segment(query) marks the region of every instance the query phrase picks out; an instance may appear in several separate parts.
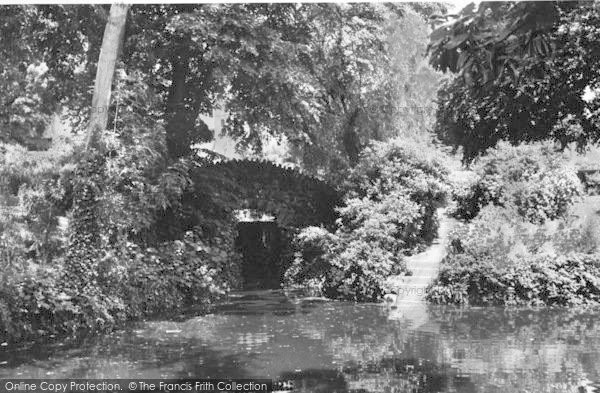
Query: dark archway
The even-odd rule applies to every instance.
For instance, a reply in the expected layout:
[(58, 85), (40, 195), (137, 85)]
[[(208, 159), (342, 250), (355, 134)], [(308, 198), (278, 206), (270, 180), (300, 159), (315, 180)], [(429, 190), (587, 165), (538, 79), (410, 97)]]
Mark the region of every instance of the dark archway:
[(238, 235), (236, 239), (236, 245), (242, 255), (241, 275), (242, 275), (244, 289), (273, 289), (279, 287), (284, 273), (283, 268), (282, 261), (284, 257), (285, 243), (284, 235), (282, 230), (275, 221), (244, 221), (238, 223), (237, 227), (238, 231)]
[[(341, 194), (333, 187), (324, 181), (304, 174), (297, 170), (279, 166), (267, 161), (232, 160), (193, 166), (188, 173), (193, 185), (183, 194), (179, 205), (171, 207), (159, 221), (157, 227), (160, 238), (167, 240), (180, 239), (185, 231), (196, 230), (208, 239), (223, 237), (226, 233), (231, 238), (229, 243), (219, 242), (224, 247), (230, 247), (230, 251), (236, 251), (241, 255), (239, 270), (244, 279), (238, 282), (246, 282), (246, 287), (278, 287), (284, 272), (291, 261), (291, 239), (298, 230), (311, 225), (332, 227), (337, 217), (335, 209), (342, 202)], [(241, 210), (248, 210), (272, 216), (272, 224), (255, 220), (241, 221), (235, 215)]]

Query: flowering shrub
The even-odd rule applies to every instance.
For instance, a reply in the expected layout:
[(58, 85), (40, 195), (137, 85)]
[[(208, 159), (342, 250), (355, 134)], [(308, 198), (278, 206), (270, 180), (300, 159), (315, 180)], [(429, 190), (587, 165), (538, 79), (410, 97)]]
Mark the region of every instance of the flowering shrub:
[(595, 304), (600, 303), (600, 254), (571, 253), (567, 255), (540, 255), (507, 264), (500, 263), (496, 258), (490, 256), (482, 258), (469, 254), (452, 254), (445, 260), (436, 282), (429, 289), (427, 295), (428, 300), (437, 303), (445, 303), (480, 305), (524, 305), (533, 306), (544, 305), (555, 306)]
[(477, 180), (466, 190), (458, 191), (456, 215), (461, 218), (473, 219), (482, 207), (491, 204), (502, 206), (516, 206), (519, 214), (532, 222), (542, 222), (564, 216), (570, 207), (582, 193), (582, 187), (574, 168), (567, 165), (566, 159), (559, 153), (555, 152), (551, 144), (523, 144), (516, 146), (501, 141), (494, 149), (490, 149), (488, 154), (480, 158), (476, 163), (474, 169), (478, 176)]
[(580, 182), (573, 168), (562, 168), (543, 174), (539, 173), (533, 176), (525, 183), (525, 187), (519, 187), (514, 193), (515, 201), (519, 214), (532, 222), (543, 222), (547, 220), (552, 220), (564, 216), (577, 197), (582, 194), (582, 190)]
[(471, 223), (460, 225), (450, 236), (449, 255), (444, 259), (437, 279), (429, 288), (427, 296), (430, 301), (437, 303), (491, 305), (563, 305), (592, 304), (600, 302), (600, 241), (598, 237), (600, 227), (597, 220), (590, 219), (582, 221), (566, 220), (534, 224), (518, 216), (513, 209), (487, 206)]
[(317, 284), (326, 296), (361, 301), (374, 301), (382, 296), (385, 279), (391, 275), (405, 272), (403, 255), (410, 254), (435, 237), (437, 228), (436, 208), (443, 202), (449, 190), (447, 183), (447, 172), (442, 162), (424, 151), (418, 144), (396, 140), (388, 143), (377, 143), (365, 151), (361, 161), (352, 172), (344, 187), (346, 191), (345, 205), (337, 209), (339, 215), (335, 231), (330, 232), (322, 228), (310, 227), (303, 229), (296, 237), (296, 253), (294, 262), (286, 274), (288, 283), (303, 284)]

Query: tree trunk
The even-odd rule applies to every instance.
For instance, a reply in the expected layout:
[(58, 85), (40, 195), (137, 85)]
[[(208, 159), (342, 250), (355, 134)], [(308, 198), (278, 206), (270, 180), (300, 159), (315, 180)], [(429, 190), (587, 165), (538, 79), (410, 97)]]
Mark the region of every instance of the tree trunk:
[(104, 33), (98, 62), (93, 95), (90, 119), (87, 130), (87, 134), (86, 149), (97, 148), (100, 146), (102, 132), (106, 129), (108, 121), (108, 110), (110, 103), (111, 90), (114, 73), (117, 60), (124, 36), (128, 9), (130, 5), (122, 4), (112, 4), (110, 10), (109, 18)]
[(190, 140), (195, 124), (196, 113), (192, 109), (187, 107), (185, 102), (187, 94), (186, 83), (187, 77), (189, 73), (189, 59), (185, 57), (176, 56), (172, 60), (172, 69), (171, 84), (167, 104), (167, 112), (166, 139), (169, 155), (172, 159), (176, 159), (186, 155), (190, 152)]
[(358, 119), (361, 113), (361, 109), (357, 108), (352, 113), (346, 123), (344, 129), (342, 140), (345, 152), (348, 158), (351, 167), (353, 167), (357, 164), (359, 157), (361, 148), (360, 143), (360, 139), (356, 130)]
[(101, 237), (102, 231), (100, 218), (101, 214), (99, 200), (103, 193), (105, 158), (102, 134), (107, 127), (112, 81), (119, 52), (124, 36), (128, 5), (113, 3), (104, 33), (96, 74), (90, 120), (87, 131), (86, 151), (75, 171), (73, 183), (73, 204), (69, 243), (66, 261), (65, 283), (75, 290), (76, 294), (87, 294), (87, 296), (103, 296), (99, 282), (98, 265), (100, 257)]

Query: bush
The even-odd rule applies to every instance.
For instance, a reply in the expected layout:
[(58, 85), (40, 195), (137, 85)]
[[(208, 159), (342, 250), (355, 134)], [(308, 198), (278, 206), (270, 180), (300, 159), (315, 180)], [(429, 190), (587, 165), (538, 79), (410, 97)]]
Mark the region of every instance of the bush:
[(72, 334), (84, 328), (98, 330), (112, 325), (115, 321), (115, 316), (120, 316), (124, 312), (125, 306), (120, 298), (115, 294), (93, 293), (78, 293), (71, 290), (65, 284), (63, 278), (63, 268), (61, 263), (51, 266), (37, 264), (30, 261), (25, 261), (19, 264), (15, 263), (10, 266), (5, 266), (0, 292), (0, 337), (5, 341), (15, 341), (50, 334), (67, 335)]
[(479, 258), (470, 254), (452, 254), (445, 260), (436, 282), (429, 288), (427, 297), (430, 302), (447, 304), (490, 305), (510, 306), (515, 305), (537, 306), (598, 305), (600, 301), (600, 254), (571, 253), (567, 255), (540, 255), (505, 265), (496, 258), (490, 257)]
[(383, 295), (384, 280), (389, 276), (406, 272), (403, 256), (415, 252), (434, 238), (437, 230), (436, 209), (443, 203), (448, 192), (447, 175), (443, 162), (427, 152), (426, 148), (416, 143), (396, 140), (386, 143), (375, 143), (365, 151), (358, 165), (353, 170), (344, 187), (346, 191), (345, 206), (337, 209), (339, 216), (336, 229), (333, 233), (321, 228), (311, 227), (303, 229), (296, 237), (296, 254), (294, 262), (286, 274), (287, 283), (301, 284), (316, 283), (326, 296), (361, 301), (374, 301)]
[(428, 290), (427, 297), (431, 302), (479, 305), (562, 305), (593, 304), (600, 302), (600, 242), (597, 235), (600, 229), (597, 221), (562, 220), (540, 224), (534, 224), (519, 217), (514, 210), (487, 206), (472, 222), (458, 226), (450, 236), (449, 255), (443, 260), (438, 277)]
[(48, 262), (63, 252), (65, 239), (64, 234), (59, 226), (59, 217), (64, 216), (69, 207), (73, 166), (71, 162), (76, 146), (64, 135), (64, 130), (60, 132), (56, 131), (49, 133), (55, 138), (47, 151), (29, 151), (23, 147), (16, 145), (0, 144), (0, 210), (3, 214), (0, 218), (0, 230), (3, 241), (0, 245), (0, 249), (9, 250), (20, 253), (20, 257), (35, 258)]
[(101, 286), (108, 294), (117, 291), (122, 294), (123, 301), (127, 308), (128, 319), (168, 310), (174, 310), (193, 303), (200, 304), (207, 304), (213, 299), (227, 292), (240, 274), (233, 269), (240, 264), (234, 262), (238, 256), (221, 251), (221, 245), (210, 244), (200, 238), (197, 233), (189, 231), (183, 239), (164, 243), (155, 248), (144, 249), (132, 242), (126, 242), (104, 254), (99, 265)]
[[(419, 214), (412, 216), (412, 227), (398, 238), (405, 242), (405, 248), (418, 247), (429, 242), (435, 238), (437, 231), (437, 222), (436, 209), (444, 203), (450, 191), (448, 175), (448, 169), (450, 158), (429, 143), (407, 139), (396, 139), (386, 142), (376, 142), (364, 151), (358, 164), (352, 171), (345, 186), (347, 198), (365, 198), (375, 204), (381, 203), (379, 210), (386, 213), (384, 205), (389, 207), (387, 214), (399, 214), (393, 211), (401, 208), (392, 206), (398, 198), (405, 197), (417, 205)], [(409, 208), (407, 215), (412, 215)]]
[(98, 264), (98, 282), (93, 291), (81, 291), (66, 281), (63, 261), (57, 260), (51, 265), (42, 265), (29, 261), (20, 260), (4, 266), (4, 272), (0, 279), (0, 339), (5, 340), (16, 340), (50, 334), (68, 335), (83, 330), (99, 330), (112, 327), (119, 322), (161, 312), (176, 310), (190, 304), (208, 305), (210, 301), (226, 292), (239, 278), (236, 260), (240, 256), (221, 251), (224, 247), (217, 241), (209, 243), (193, 232), (188, 232), (183, 240), (166, 242), (155, 248), (144, 249), (132, 242), (124, 242), (105, 252)]
[(406, 269), (401, 257), (407, 245), (413, 242), (419, 228), (416, 224), (416, 218), (420, 216), (418, 205), (404, 197), (386, 199), (380, 203), (373, 204), (369, 199), (349, 199), (345, 207), (339, 208), (340, 218), (338, 222), (338, 228), (334, 234), (322, 228), (308, 227), (301, 231), (297, 237), (298, 252), (292, 268), (288, 271), (287, 276), (293, 282), (317, 282), (327, 297), (350, 299), (360, 301), (376, 300), (382, 296), (384, 280), (392, 274), (399, 274)]
[(568, 210), (582, 193), (582, 187), (574, 167), (569, 166), (566, 159), (561, 153), (557, 153), (551, 144), (547, 143), (512, 145), (501, 141), (495, 148), (489, 150), (488, 154), (477, 160), (474, 167), (478, 179), (466, 189), (460, 190), (456, 193), (457, 207), (455, 213), (459, 218), (470, 219), (474, 218), (482, 207), (491, 204), (502, 206), (516, 206), (518, 213), (530, 221), (539, 223), (565, 216)]

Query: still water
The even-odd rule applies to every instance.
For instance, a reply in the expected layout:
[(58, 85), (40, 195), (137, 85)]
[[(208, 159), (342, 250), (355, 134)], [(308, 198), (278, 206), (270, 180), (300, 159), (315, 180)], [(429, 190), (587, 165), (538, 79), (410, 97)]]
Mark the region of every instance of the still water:
[(461, 309), (417, 304), (395, 309), (379, 304), (359, 304), (331, 301), (275, 291), (256, 291), (233, 294), (208, 315), (197, 315), (191, 310), (175, 318), (136, 323), (125, 329), (75, 342), (56, 342), (18, 348), (0, 347), (0, 378), (145, 378), (258, 377), (296, 380), (296, 392), (486, 392), (591, 392), (600, 387), (600, 313), (566, 310), (506, 310), (490, 308)]

